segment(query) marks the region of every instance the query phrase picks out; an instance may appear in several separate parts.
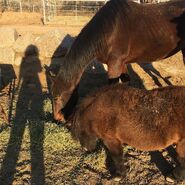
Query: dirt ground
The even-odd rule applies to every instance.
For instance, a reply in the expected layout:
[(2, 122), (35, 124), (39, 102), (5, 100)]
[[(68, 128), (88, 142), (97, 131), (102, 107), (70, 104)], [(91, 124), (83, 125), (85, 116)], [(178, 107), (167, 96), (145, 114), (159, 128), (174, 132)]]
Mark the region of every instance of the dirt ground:
[[(42, 185), (46, 184), (51, 185), (70, 185), (74, 184), (85, 185), (116, 185), (120, 184), (127, 185), (166, 185), (170, 184), (181, 185), (185, 183), (181, 182), (169, 182), (165, 178), (174, 167), (176, 165), (175, 160), (175, 153), (174, 146), (162, 151), (148, 152), (141, 152), (129, 146), (124, 146), (123, 149), (125, 156), (126, 176), (119, 181), (111, 177), (105, 166), (105, 152), (100, 143), (95, 153), (88, 154), (80, 148), (80, 144), (72, 139), (69, 131), (64, 126), (56, 124), (52, 118), (52, 108), (44, 71), (40, 59), (36, 56), (28, 56), (19, 70), (13, 69), (8, 65), (3, 72), (5, 79), (5, 86), (1, 87), (0, 98), (0, 102), (6, 111), (10, 120), (10, 127), (0, 118), (0, 185), (27, 185), (31, 184), (36, 185)], [(131, 78), (129, 85), (139, 88), (153, 89), (161, 86), (174, 85), (185, 85), (185, 68), (183, 62), (181, 53), (178, 54), (168, 59), (150, 64), (146, 64), (140, 65), (136, 64), (128, 65), (129, 74)], [(15, 13), (9, 13), (6, 24), (0, 18), (0, 25), (4, 25), (16, 28), (20, 34), (24, 34), (29, 31), (39, 35), (51, 29), (56, 28), (64, 29), (68, 34), (77, 35), (83, 25), (44, 25), (40, 22), (41, 16), (37, 15), (32, 17), (25, 14), (20, 22), (14, 22)], [(107, 84), (108, 79), (104, 68), (100, 63), (98, 64), (89, 66), (82, 78), (79, 90), (80, 97), (83, 98), (88, 92)]]

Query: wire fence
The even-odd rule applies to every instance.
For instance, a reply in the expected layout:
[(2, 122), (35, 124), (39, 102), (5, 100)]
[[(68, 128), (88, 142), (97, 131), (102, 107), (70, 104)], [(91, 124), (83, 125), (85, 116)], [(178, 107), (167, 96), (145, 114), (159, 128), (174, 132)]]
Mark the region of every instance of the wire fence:
[(5, 11), (24, 12), (22, 11), (27, 12), (38, 12), (42, 13), (43, 9), (42, 2), (38, 0), (39, 1), (25, 0), (0, 0), (0, 9), (2, 12)]
[[(60, 20), (61, 16), (70, 16), (74, 18), (77, 21), (79, 17), (86, 16), (90, 17), (94, 15), (107, 1), (108, 0), (0, 0), (0, 11), (5, 11), (26, 12), (38, 12), (42, 14), (43, 14), (43, 19), (45, 24), (52, 23), (52, 21), (56, 22), (57, 18), (57, 16)], [(168, 1), (166, 0), (132, 0), (139, 3), (158, 3), (164, 1)]]
[[(90, 17), (94, 15), (108, 0), (43, 0), (44, 14), (44, 22), (47, 23), (54, 21), (54, 22), (58, 21), (57, 16), (60, 20), (60, 16), (71, 16), (77, 21), (79, 21), (79, 16), (80, 18), (83, 16), (88, 16)], [(158, 3), (166, 1), (169, 1), (167, 0), (132, 0), (138, 3)]]
[(76, 21), (79, 17), (84, 16), (91, 16), (95, 14), (106, 2), (105, 0), (76, 0), (78, 1), (70, 0), (61, 0), (57, 1), (53, 0), (43, 0), (43, 6), (45, 10), (43, 12), (45, 13), (44, 18), (45, 22), (48, 22), (52, 20), (54, 18), (55, 20), (57, 16), (73, 16)]

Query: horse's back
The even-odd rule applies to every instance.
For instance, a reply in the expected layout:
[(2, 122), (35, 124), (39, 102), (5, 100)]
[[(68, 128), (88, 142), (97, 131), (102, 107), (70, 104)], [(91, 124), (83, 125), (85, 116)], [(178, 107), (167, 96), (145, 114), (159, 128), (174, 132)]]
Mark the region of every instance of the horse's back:
[[(176, 134), (181, 127), (179, 125), (181, 124), (185, 126), (185, 120), (183, 117), (184, 113), (183, 108), (183, 101), (185, 104), (184, 96), (185, 98), (185, 93), (182, 92), (185, 88), (175, 87), (177, 88), (161, 88), (163, 89), (149, 91), (137, 89), (129, 87), (125, 87), (121, 85), (116, 85), (116, 86), (104, 88), (102, 91), (95, 93), (95, 97), (93, 101), (85, 107), (85, 103), (82, 103), (84, 111), (81, 111), (81, 116), (79, 117), (81, 124), (81, 128), (85, 129), (87, 133), (92, 134), (90, 133), (95, 132), (99, 138), (110, 137), (115, 138), (119, 140), (123, 143), (129, 144), (139, 149), (144, 150), (152, 150), (165, 148), (167, 146), (176, 142), (180, 135)], [(92, 99), (92, 97), (88, 97), (84, 100), (87, 102)], [(163, 138), (171, 138), (170, 141), (165, 141), (167, 140)], [(151, 141), (156, 140), (155, 144)], [(176, 118), (176, 117), (178, 117), (178, 122)]]
[(115, 28), (111, 36), (108, 40), (108, 46), (113, 46), (111, 50), (109, 48), (109, 58), (113, 58), (111, 56), (119, 55), (123, 55), (122, 57), (125, 63), (135, 62), (139, 62), (154, 61), (161, 59), (173, 54), (178, 51), (185, 46), (184, 37), (180, 36), (179, 32), (184, 30), (177, 30), (185, 24), (185, 19), (179, 21), (175, 21), (175, 18), (181, 16), (184, 11), (185, 3), (181, 1), (170, 3), (153, 4), (147, 5), (143, 5), (132, 2), (128, 2), (128, 7), (125, 11), (125, 13), (119, 13), (115, 14), (116, 18)]

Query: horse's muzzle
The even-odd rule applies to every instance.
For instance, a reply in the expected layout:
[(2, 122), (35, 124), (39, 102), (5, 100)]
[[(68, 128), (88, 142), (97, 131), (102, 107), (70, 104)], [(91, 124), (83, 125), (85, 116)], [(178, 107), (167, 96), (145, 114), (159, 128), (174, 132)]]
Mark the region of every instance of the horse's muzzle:
[(55, 113), (54, 115), (54, 119), (57, 121), (59, 121), (63, 123), (67, 122), (66, 121), (63, 114), (60, 112), (59, 113)]

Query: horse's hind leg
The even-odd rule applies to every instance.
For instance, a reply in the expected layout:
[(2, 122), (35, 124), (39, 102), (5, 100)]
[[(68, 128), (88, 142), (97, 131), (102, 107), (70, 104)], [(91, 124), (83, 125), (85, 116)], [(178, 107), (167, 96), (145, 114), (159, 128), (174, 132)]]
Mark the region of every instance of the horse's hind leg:
[[(106, 139), (108, 140), (103, 140), (104, 144), (107, 148), (106, 152), (107, 154), (106, 164), (110, 172), (114, 175), (119, 176), (124, 175), (124, 171), (123, 158), (123, 152), (121, 143), (117, 140), (113, 139)], [(113, 164), (110, 164), (111, 163)]]
[(179, 166), (178, 166), (174, 169), (173, 173), (176, 178), (180, 180), (185, 180), (185, 139), (181, 140), (177, 145), (176, 151), (177, 151), (178, 156)]

